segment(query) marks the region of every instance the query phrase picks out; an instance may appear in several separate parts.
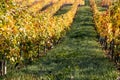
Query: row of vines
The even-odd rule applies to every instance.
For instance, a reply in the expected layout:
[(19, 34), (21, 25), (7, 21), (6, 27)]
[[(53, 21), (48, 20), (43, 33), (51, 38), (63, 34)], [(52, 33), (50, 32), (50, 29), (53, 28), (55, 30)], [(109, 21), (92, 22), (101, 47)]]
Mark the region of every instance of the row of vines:
[(94, 21), (96, 26), (96, 29), (98, 33), (99, 40), (103, 47), (106, 52), (106, 55), (115, 62), (118, 66), (119, 68), (120, 64), (119, 66), (120, 62), (120, 0), (115, 1), (117, 2), (112, 3), (106, 11), (100, 12), (97, 7), (96, 4), (95, 0), (90, 0), (90, 3), (93, 14)]
[[(38, 9), (38, 7), (45, 7), (39, 2), (35, 4), (39, 4), (40, 5), (31, 6), (30, 8), (16, 4), (12, 1), (11, 0), (5, 1), (7, 0), (2, 0), (0, 3), (0, 75), (2, 75), (6, 74), (6, 64), (8, 63), (14, 65), (20, 63), (24, 63), (28, 61), (31, 61), (39, 57), (43, 54), (45, 54), (47, 50), (51, 49), (55, 44), (59, 42), (59, 41), (65, 34), (67, 30), (69, 30), (70, 27), (69, 27), (73, 21), (75, 15), (79, 4), (79, 0), (76, 0), (72, 6), (72, 8), (67, 12), (66, 13), (59, 16), (53, 16), (60, 8), (64, 3), (64, 0), (61, 0), (50, 6), (49, 8), (42, 12), (37, 13)], [(33, 8), (37, 6), (37, 10), (36, 8)], [(32, 13), (31, 13), (32, 11), (34, 12)], [(49, 3), (44, 3), (47, 4)], [(36, 10), (34, 11), (32, 10)]]

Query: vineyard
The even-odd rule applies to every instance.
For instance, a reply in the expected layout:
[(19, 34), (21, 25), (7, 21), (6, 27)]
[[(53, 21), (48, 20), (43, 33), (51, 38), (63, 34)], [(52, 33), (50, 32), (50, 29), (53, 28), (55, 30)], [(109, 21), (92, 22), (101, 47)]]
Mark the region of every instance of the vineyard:
[(120, 22), (120, 0), (1, 0), (0, 3), (0, 80), (120, 80)]

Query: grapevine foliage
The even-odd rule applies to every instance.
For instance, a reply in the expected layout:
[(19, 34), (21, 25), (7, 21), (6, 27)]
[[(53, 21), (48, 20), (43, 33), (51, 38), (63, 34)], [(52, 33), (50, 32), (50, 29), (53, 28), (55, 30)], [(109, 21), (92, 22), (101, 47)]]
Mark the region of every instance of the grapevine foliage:
[[(58, 42), (61, 37), (63, 37), (63, 36), (69, 28), (69, 27), (72, 22), (74, 17), (77, 10), (78, 5), (78, 1), (75, 1), (75, 2), (70, 10), (66, 13), (58, 17), (51, 17), (51, 15), (54, 15), (55, 12), (59, 10), (59, 9), (63, 4), (64, 0), (62, 0), (55, 4), (60, 4), (58, 5), (53, 5), (52, 8), (53, 9), (51, 13), (52, 13), (50, 16), (49, 9), (45, 14), (43, 13), (30, 13), (32, 12), (28, 9), (29, 8), (24, 6), (18, 5), (15, 2), (8, 0), (9, 1), (3, 0), (0, 3), (0, 58), (3, 59), (10, 61), (12, 63), (16, 63), (27, 60), (32, 60), (39, 55), (46, 52), (47, 49), (51, 48), (54, 44)], [(51, 11), (51, 8), (50, 9)]]

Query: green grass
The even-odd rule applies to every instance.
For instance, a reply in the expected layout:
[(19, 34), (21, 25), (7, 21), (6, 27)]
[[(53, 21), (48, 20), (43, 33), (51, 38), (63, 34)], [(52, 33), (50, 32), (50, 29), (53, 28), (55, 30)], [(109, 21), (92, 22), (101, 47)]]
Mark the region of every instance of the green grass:
[(87, 4), (86, 6), (79, 7), (77, 14), (71, 27), (71, 29), (64, 38), (61, 43), (56, 46), (51, 50), (50, 50), (46, 56), (42, 57), (38, 60), (25, 68), (23, 68), (19, 70), (14, 70), (7, 75), (5, 79), (6, 80), (116, 80), (116, 79), (118, 75), (117, 71), (114, 66), (112, 62), (111, 62), (104, 56), (104, 52), (101, 49), (100, 45), (97, 41), (96, 35), (97, 35), (95, 30), (94, 29), (94, 25), (91, 10), (90, 12), (90, 8)]

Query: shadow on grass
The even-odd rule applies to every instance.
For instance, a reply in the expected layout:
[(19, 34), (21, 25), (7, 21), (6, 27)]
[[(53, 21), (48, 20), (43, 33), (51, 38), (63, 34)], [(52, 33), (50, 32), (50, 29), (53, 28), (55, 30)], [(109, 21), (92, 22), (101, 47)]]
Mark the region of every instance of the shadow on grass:
[[(57, 80), (61, 80), (61, 77), (65, 77), (65, 80), (68, 79), (68, 80), (72, 77), (69, 76), (73, 75), (75, 80), (84, 80), (86, 79), (91, 80), (91, 78), (90, 77), (94, 75), (95, 76), (97, 76), (99, 80), (101, 80), (100, 77), (106, 75), (104, 74), (108, 74), (109, 70), (111, 71), (112, 67), (111, 68), (109, 63), (108, 65), (108, 60), (102, 56), (98, 56), (94, 55), (95, 50), (86, 50), (86, 52), (85, 50), (83, 54), (82, 52), (82, 54), (78, 52), (74, 53), (74, 52), (67, 55), (61, 56), (63, 55), (58, 55), (58, 56), (41, 59), (38, 62), (39, 64), (36, 63), (31, 66), (38, 66), (37, 69), (38, 70), (32, 70), (28, 68), (28, 69), (22, 71), (26, 74), (32, 74), (38, 77), (40, 76), (47, 75), (54, 76)], [(79, 77), (76, 77), (76, 73), (80, 74), (79, 75)], [(82, 78), (81, 74), (85, 76)], [(78, 70), (78, 71), (75, 70), (79, 69)], [(96, 79), (95, 77), (94, 79)], [(113, 80), (112, 78), (111, 80)], [(87, 54), (84, 54), (85, 53)]]
[(71, 6), (72, 5), (65, 5), (61, 7), (60, 10), (53, 16), (58, 16), (62, 14), (64, 14), (68, 11), (70, 10)]

